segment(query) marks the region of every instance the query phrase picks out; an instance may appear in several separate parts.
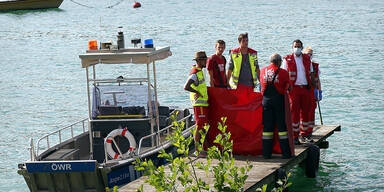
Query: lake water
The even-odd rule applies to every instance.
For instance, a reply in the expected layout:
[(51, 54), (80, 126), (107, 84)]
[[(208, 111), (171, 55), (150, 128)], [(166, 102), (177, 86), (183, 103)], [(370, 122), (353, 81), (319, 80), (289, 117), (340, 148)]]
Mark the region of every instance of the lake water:
[[(123, 26), (127, 46), (130, 39), (138, 37), (144, 39), (153, 38), (155, 46), (171, 46), (173, 56), (157, 64), (160, 102), (167, 105), (189, 106), (188, 94), (182, 89), (191, 67), (194, 51), (205, 50), (209, 54), (214, 53), (214, 43), (218, 38), (227, 41), (227, 51), (238, 46), (237, 39), (238, 33), (249, 32), (249, 46), (259, 51), (260, 64), (262, 67), (268, 65), (268, 58), (274, 51), (287, 56), (291, 51), (291, 44), (294, 39), (302, 39), (304, 46), (311, 45), (314, 49), (314, 60), (320, 63), (322, 86), (324, 90), (321, 105), (324, 124), (341, 124), (342, 130), (329, 138), (330, 148), (322, 151), (319, 176), (314, 179), (305, 178), (301, 169), (295, 169), (291, 180), (294, 186), (293, 191), (384, 191), (384, 75), (383, 71), (384, 49), (384, 0), (349, 1), (335, 0), (292, 1), (266, 0), (257, 1), (199, 0), (189, 1), (167, 0), (163, 1), (143, 0), (141, 9), (132, 9), (132, 1), (124, 1), (111, 8), (105, 8), (121, 1), (115, 0), (100, 1), (80, 0), (75, 1), (90, 7), (81, 6), (69, 0), (65, 0), (59, 9), (28, 11), (18, 11), (0, 14), (0, 131), (0, 191), (29, 191), (21, 175), (17, 174), (17, 164), (30, 158), (27, 149), (29, 137), (37, 138), (53, 130), (58, 126), (64, 126), (86, 117), (87, 111), (85, 72), (80, 66), (78, 55), (85, 52), (89, 40), (107, 41), (112, 40), (116, 42), (117, 26)], [(140, 74), (132, 74), (132, 68), (140, 66), (130, 65), (129, 66), (103, 70), (104, 74), (140, 76)]]

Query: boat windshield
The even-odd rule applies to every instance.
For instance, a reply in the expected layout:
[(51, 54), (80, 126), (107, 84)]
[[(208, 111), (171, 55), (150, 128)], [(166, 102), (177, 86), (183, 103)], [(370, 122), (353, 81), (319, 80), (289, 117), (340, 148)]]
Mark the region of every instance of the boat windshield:
[[(128, 118), (137, 117), (143, 117), (148, 115), (148, 86), (145, 84), (129, 84), (115, 85), (108, 84), (104, 85), (100, 85), (94, 86), (93, 94), (92, 119), (103, 118), (119, 118), (124, 117)], [(152, 93), (152, 100), (154, 97)]]

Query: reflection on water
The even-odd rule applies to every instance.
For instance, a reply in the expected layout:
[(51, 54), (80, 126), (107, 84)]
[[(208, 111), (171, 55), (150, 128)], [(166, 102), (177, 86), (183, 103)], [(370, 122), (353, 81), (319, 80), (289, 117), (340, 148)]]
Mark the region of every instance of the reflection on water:
[(4, 11), (0, 11), (0, 15), (3, 14), (17, 15), (22, 16), (22, 15), (38, 13), (47, 12), (62, 12), (66, 10), (59, 8), (49, 8), (47, 9), (38, 9), (22, 10), (16, 10)]

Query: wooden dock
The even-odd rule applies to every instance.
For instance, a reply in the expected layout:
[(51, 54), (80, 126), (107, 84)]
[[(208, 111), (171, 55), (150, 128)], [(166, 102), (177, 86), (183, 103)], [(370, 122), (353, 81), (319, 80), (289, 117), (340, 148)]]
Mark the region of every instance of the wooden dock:
[[(253, 167), (250, 171), (244, 187), (246, 191), (254, 191), (265, 184), (270, 184), (276, 181), (278, 169), (282, 168), (283, 169), (288, 172), (291, 169), (306, 159), (309, 149), (309, 145), (303, 144), (301, 145), (295, 145), (295, 157), (288, 159), (282, 159), (280, 155), (273, 155), (271, 159), (264, 159), (260, 156), (255, 157), (253, 156), (235, 156), (235, 164), (239, 167), (245, 167), (247, 159), (253, 166)], [(313, 134), (314, 144), (322, 148), (327, 148), (326, 139), (330, 136), (336, 131), (341, 131), (341, 125), (317, 125), (314, 129)], [(155, 188), (144, 182), (147, 177), (142, 177), (138, 179), (120, 188), (119, 187), (119, 192), (128, 192), (135, 191), (143, 184), (144, 191), (155, 191)], [(200, 170), (196, 170), (196, 172), (202, 179), (208, 183), (213, 183), (213, 177), (206, 177), (206, 173)], [(199, 161), (207, 163), (205, 158), (196, 158), (192, 161)], [(184, 191), (181, 188), (180, 191)]]

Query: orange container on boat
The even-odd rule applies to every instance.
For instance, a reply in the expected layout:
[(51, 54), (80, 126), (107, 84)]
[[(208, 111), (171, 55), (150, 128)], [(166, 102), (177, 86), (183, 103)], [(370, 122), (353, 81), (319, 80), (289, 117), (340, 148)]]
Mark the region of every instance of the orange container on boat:
[(97, 41), (95, 40), (93, 41), (89, 41), (88, 44), (89, 50), (97, 50), (98, 48)]

